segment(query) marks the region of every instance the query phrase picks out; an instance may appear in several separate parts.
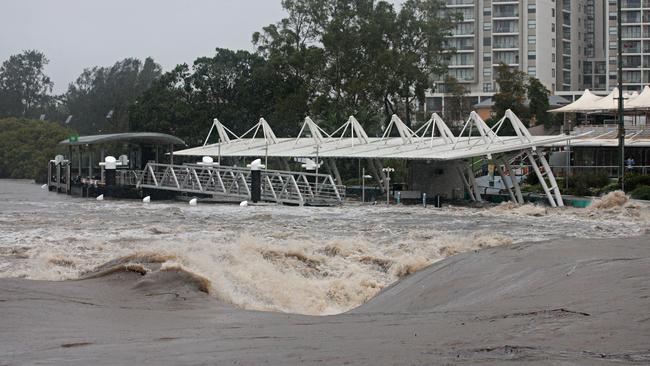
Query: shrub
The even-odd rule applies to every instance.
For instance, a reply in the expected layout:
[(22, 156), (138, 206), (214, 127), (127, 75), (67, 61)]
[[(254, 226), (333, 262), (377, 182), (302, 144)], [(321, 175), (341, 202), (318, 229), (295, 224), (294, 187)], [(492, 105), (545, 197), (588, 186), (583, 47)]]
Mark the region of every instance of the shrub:
[(573, 175), (569, 180), (569, 193), (580, 196), (593, 195), (600, 193), (602, 189), (610, 184), (610, 180), (606, 171), (597, 170), (595, 171), (580, 171)]
[(625, 187), (626, 191), (631, 191), (635, 189), (639, 186), (650, 186), (650, 175), (646, 175), (635, 173), (625, 173)]
[(635, 199), (650, 200), (650, 186), (648, 185), (641, 185), (637, 187), (630, 193), (631, 197)]

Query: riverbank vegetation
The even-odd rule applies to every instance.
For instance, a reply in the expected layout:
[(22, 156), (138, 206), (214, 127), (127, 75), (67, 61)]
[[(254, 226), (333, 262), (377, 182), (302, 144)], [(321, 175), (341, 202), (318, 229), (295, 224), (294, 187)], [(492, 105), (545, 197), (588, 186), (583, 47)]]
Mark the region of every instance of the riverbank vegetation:
[(56, 155), (59, 149), (57, 143), (69, 136), (70, 131), (54, 122), (17, 118), (5, 118), (0, 120), (0, 178), (29, 179), (35, 179), (39, 181), (46, 181), (48, 161)]

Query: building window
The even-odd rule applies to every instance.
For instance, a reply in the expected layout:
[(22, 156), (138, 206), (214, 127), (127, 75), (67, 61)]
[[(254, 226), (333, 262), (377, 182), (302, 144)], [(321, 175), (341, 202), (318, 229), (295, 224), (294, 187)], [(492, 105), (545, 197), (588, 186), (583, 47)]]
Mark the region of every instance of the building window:
[(534, 45), (535, 43), (536, 45), (536, 37), (533, 35), (529, 35), (528, 38), (528, 44)]
[(492, 75), (492, 71), (491, 68), (487, 68), (483, 69), (483, 75), (484, 77), (488, 77)]
[(535, 13), (536, 11), (536, 5), (534, 4), (529, 4), (528, 7), (528, 13)]
[(528, 29), (535, 29), (536, 27), (536, 20), (528, 20)]
[(536, 52), (534, 51), (528, 51), (528, 60), (535, 60), (536, 58)]
[(528, 75), (532, 76), (536, 76), (536, 67), (529, 66), (528, 69)]
[(492, 28), (492, 23), (488, 22), (484, 23), (484, 30), (486, 31), (490, 31)]

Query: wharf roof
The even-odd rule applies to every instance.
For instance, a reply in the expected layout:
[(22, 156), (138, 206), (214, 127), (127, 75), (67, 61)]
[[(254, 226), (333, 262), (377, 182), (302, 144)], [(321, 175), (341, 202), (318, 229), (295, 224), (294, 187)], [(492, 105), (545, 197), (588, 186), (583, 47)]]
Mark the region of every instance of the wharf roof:
[[(453, 160), (484, 156), (522, 150), (563, 141), (572, 138), (566, 135), (542, 136), (532, 136), (513, 112), (508, 110), (505, 116), (492, 127), (488, 126), (475, 111), (471, 113), (461, 132), (456, 137), (440, 117), (434, 113), (430, 120), (414, 132), (396, 116), (393, 116), (382, 137), (369, 137), (357, 120), (352, 116), (334, 132), (329, 135), (307, 116), (298, 137), (277, 138), (264, 118), (241, 137), (236, 135), (215, 118), (210, 134), (215, 129), (219, 135), (219, 143), (208, 144), (209, 134), (204, 145), (175, 152), (179, 156), (246, 157), (333, 158), (393, 159), (424, 160)], [(497, 135), (502, 125), (508, 121), (517, 134), (513, 136), (503, 136)]]
[(70, 139), (63, 140), (58, 144), (71, 146), (78, 145), (90, 145), (97, 144), (120, 143), (132, 143), (136, 144), (141, 143), (149, 144), (172, 145), (186, 145), (182, 139), (168, 134), (148, 132), (131, 132), (127, 133), (103, 134), (95, 135), (79, 136), (76, 140)]

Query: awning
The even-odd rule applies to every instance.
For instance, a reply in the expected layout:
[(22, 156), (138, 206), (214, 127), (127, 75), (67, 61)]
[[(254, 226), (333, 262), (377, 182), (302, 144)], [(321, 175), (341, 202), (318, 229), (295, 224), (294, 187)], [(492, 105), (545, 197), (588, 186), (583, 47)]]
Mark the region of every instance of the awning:
[[(178, 156), (246, 157), (255, 158), (269, 157), (310, 158), (359, 158), (366, 159), (449, 160), (464, 159), (521, 150), (567, 140), (572, 137), (566, 135), (544, 136), (532, 136), (515, 114), (508, 110), (505, 116), (491, 129), (475, 112), (471, 113), (461, 133), (456, 137), (435, 112), (430, 120), (414, 132), (397, 117), (393, 116), (382, 137), (369, 137), (356, 119), (352, 117), (335, 132), (329, 135), (307, 117), (298, 137), (288, 138), (269, 138), (271, 132), (270, 127), (261, 129), (266, 123), (263, 119), (249, 131), (255, 131), (251, 137), (241, 136), (229, 136), (225, 127), (215, 118), (212, 130), (219, 132), (219, 143), (207, 144), (208, 137), (205, 145), (176, 152)], [(498, 131), (503, 123), (510, 123), (517, 135), (511, 136), (499, 136)], [(398, 133), (399, 137), (391, 137), (391, 131)], [(256, 137), (260, 130), (264, 137)]]

